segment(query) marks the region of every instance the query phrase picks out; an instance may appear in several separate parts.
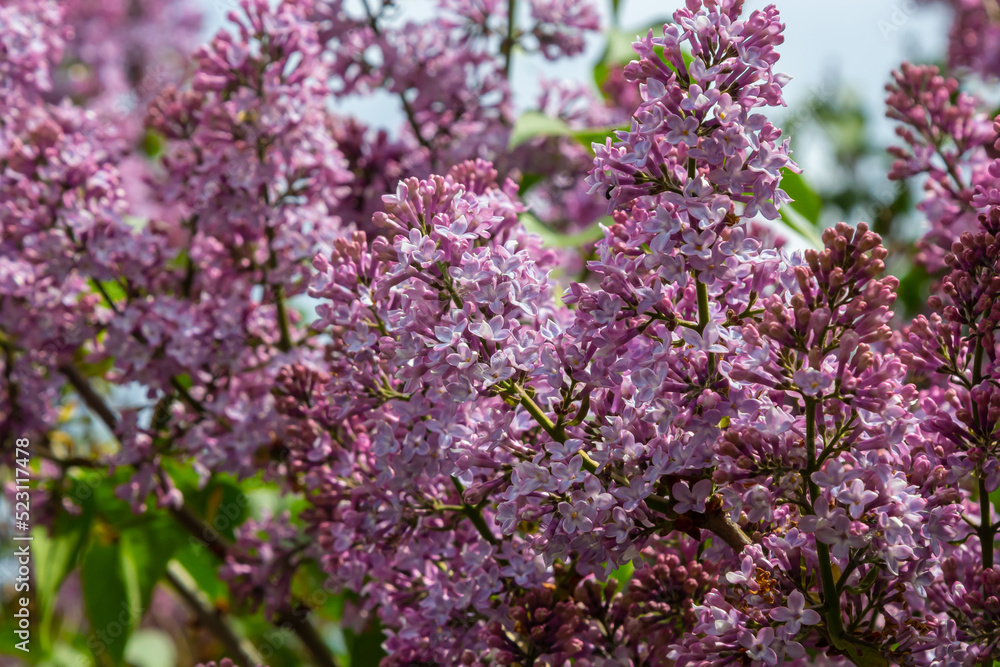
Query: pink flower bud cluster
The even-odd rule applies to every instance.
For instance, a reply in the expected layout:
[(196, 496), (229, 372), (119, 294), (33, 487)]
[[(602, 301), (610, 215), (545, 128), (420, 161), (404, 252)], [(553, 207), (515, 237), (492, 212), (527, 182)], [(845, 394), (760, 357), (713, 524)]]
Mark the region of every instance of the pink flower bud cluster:
[(890, 152), (896, 158), (889, 179), (901, 180), (925, 174), (927, 178), (923, 186), (927, 197), (918, 207), (926, 216), (932, 229), (918, 242), (917, 260), (931, 271), (943, 269), (943, 257), (963, 232), (976, 230), (978, 212), (990, 202), (987, 193), (995, 176), (990, 170), (991, 160), (987, 153), (997, 135), (975, 97), (960, 90), (956, 79), (942, 75), (936, 66), (917, 66), (904, 63), (899, 71), (892, 73), (895, 81), (887, 86), (887, 116), (900, 122), (895, 132), (907, 145), (891, 147)]

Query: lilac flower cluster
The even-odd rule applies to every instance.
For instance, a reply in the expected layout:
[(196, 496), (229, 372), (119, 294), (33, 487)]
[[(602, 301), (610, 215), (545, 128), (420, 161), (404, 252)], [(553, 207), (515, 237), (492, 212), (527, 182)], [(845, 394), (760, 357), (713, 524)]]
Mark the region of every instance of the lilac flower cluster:
[(4, 325), (0, 340), (5, 353), (1, 362), (6, 381), (0, 391), (4, 429), (37, 429), (53, 422), (62, 379), (57, 369), (80, 347), (92, 339), (102, 327), (97, 298), (87, 279), (106, 280), (117, 274), (127, 256), (149, 250), (147, 243), (136, 241), (124, 219), (125, 203), (116, 162), (121, 153), (118, 144), (99, 135), (95, 116), (73, 106), (47, 104), (43, 98), (52, 86), (52, 64), (61, 57), (69, 31), (62, 30), (56, 3), (22, 1), (0, 8), (0, 23), (11, 28), (0, 31), (0, 69), (5, 110), (0, 119), (0, 165), (4, 165), (0, 188), (0, 223), (4, 232), (0, 240), (0, 282), (3, 298), (0, 304)]
[[(773, 6), (753, 13), (745, 20), (740, 19), (741, 3), (724, 3), (708, 12), (696, 13), (697, 4), (675, 13), (674, 23), (665, 27), (662, 38), (650, 34), (633, 45), (640, 58), (625, 69), (626, 79), (640, 84), (643, 102), (633, 117), (630, 129), (598, 149), (596, 165), (588, 180), (594, 192), (605, 194), (614, 208), (639, 197), (664, 193), (663, 201), (693, 212), (695, 220), (718, 223), (721, 209), (712, 203), (721, 196), (745, 205), (746, 216), (753, 217), (759, 210), (766, 218), (775, 218), (777, 208), (786, 198), (776, 185), (781, 168), (790, 165), (787, 142), (780, 146), (775, 143), (780, 133), (754, 108), (783, 104), (780, 91), (789, 78), (772, 70), (784, 29)], [(690, 53), (690, 64), (684, 59)]]
[[(17, 0), (0, 7), (0, 406), (4, 432), (49, 433), (59, 425), (63, 396), (71, 389), (118, 441), (115, 458), (54, 458), (46, 490), (57, 505), (67, 469), (84, 464), (130, 469), (117, 494), (141, 514), (155, 507), (196, 533), (203, 528), (165, 461), (179, 458), (206, 483), (221, 474), (261, 478), (297, 498), (295, 512), (249, 520), (226, 539), (208, 540), (236, 605), (280, 623), (303, 610), (291, 585), (302, 569), (318, 561), (329, 587), (358, 595), (359, 618), (379, 616), (387, 664), (718, 665), (972, 665), (1000, 658), (1000, 569), (994, 563), (997, 523), (989, 497), (1000, 485), (996, 331), (1000, 323), (1000, 161), (993, 160), (996, 128), (958, 81), (933, 68), (904, 65), (889, 87), (889, 116), (901, 123), (893, 179), (927, 175), (922, 211), (931, 223), (916, 260), (939, 277), (925, 315), (893, 334), (897, 279), (884, 276), (888, 250), (865, 222), (826, 229), (820, 248), (788, 253), (763, 230), (789, 200), (780, 181), (798, 168), (763, 109), (781, 105), (786, 76), (775, 71), (784, 26), (774, 6), (744, 14), (742, 0), (687, 0), (668, 25), (635, 41), (636, 60), (607, 78), (628, 111), (567, 83), (551, 84), (537, 106), (572, 129), (631, 124), (589, 152), (569, 137), (537, 137), (510, 150), (515, 119), (508, 77), (516, 50), (536, 51), (551, 59), (579, 54), (599, 15), (585, 0), (530, 0), (525, 24), (500, 0), (440, 0), (441, 20), (401, 22), (388, 1), (357, 14), (337, 0), (245, 0), (221, 33), (161, 79), (147, 68), (175, 48), (145, 36), (167, 14), (188, 32), (196, 22), (156, 1), (137, 15), (114, 5)], [(598, 219), (607, 201), (609, 218), (578, 282), (555, 280), (568, 258), (524, 227), (529, 213), (565, 231)], [(406, 122), (402, 132), (375, 132), (329, 103), (378, 90), (397, 99)], [(139, 112), (109, 125), (107, 96), (139, 91)], [(144, 395), (149, 405), (126, 406), (105, 400), (91, 378)], [(298, 619), (297, 631), (319, 664), (330, 664), (329, 648)], [(122, 35), (111, 53), (92, 48), (104, 31)]]
[(1000, 13), (990, 0), (946, 0), (944, 4), (950, 5), (954, 15), (949, 34), (948, 51), (948, 62), (950, 67), (960, 71), (970, 71), (984, 78), (995, 79), (1000, 73)]
[[(998, 319), (993, 293), (1000, 285), (997, 238), (1000, 233), (1000, 210), (991, 208), (989, 213), (980, 216), (978, 233), (965, 233), (945, 258), (951, 271), (943, 278), (940, 291), (928, 301), (934, 313), (929, 318), (919, 315), (901, 342), (901, 356), (929, 384), (921, 397), (922, 420), (919, 433), (914, 435), (914, 443), (926, 452), (927, 466), (935, 464), (939, 497), (948, 491), (961, 498), (964, 521), (954, 540), (949, 540), (942, 564), (943, 579), (933, 583), (931, 600), (936, 608), (952, 617), (956, 633), (971, 661), (998, 654), (997, 633), (1000, 629), (990, 596), (995, 596), (998, 573), (994, 556), (997, 528), (989, 495), (1000, 486), (1000, 464), (996, 428), (1000, 415), (1000, 398), (995, 387), (996, 331)], [(975, 502), (960, 486), (971, 478), (979, 500)]]
[[(514, 120), (513, 100), (508, 80), (515, 51), (538, 52), (553, 60), (581, 53), (586, 35), (600, 29), (599, 16), (591, 0), (530, 0), (529, 5), (530, 22), (522, 26), (517, 15), (509, 16), (509, 9), (518, 5), (496, 0), (437, 0), (439, 15), (429, 21), (401, 20), (393, 2), (364, 2), (364, 14), (357, 15), (339, 2), (317, 3), (310, 12), (332, 61), (331, 73), (335, 79), (334, 94), (339, 98), (381, 90), (396, 98), (406, 121), (396, 142), (388, 143), (356, 121), (351, 130), (372, 138), (364, 141), (370, 150), (356, 159), (346, 151), (352, 172), (364, 171), (376, 186), (389, 184), (377, 192), (391, 191), (402, 175), (423, 178), (444, 171), (463, 160), (483, 158), (492, 161), (503, 176), (521, 178), (544, 197), (548, 206), (537, 209), (543, 220), (557, 228), (582, 228), (599, 217), (580, 182), (590, 167), (590, 156), (585, 148), (569, 137), (541, 137), (508, 152)], [(577, 127), (598, 126), (620, 122), (628, 112), (588, 96), (589, 112)], [(369, 224), (379, 200), (369, 196), (352, 220), (370, 236), (379, 232)], [(538, 101), (538, 110), (546, 109), (548, 92)]]
[[(747, 236), (747, 221), (758, 213), (771, 217), (786, 199), (779, 187), (782, 166), (794, 168), (775, 128), (749, 109), (779, 103), (783, 77), (771, 73), (781, 26), (772, 7), (740, 20), (740, 3), (692, 3), (657, 37), (636, 44), (641, 59), (626, 69), (647, 91), (629, 133), (601, 149), (591, 179), (619, 207), (588, 268), (600, 285), (573, 284), (558, 303), (545, 270), (549, 260), (519, 228), (513, 185), (500, 186), (486, 163), (463, 164), (442, 177), (404, 181), (375, 219), (383, 234), (370, 244), (362, 234), (336, 242), (332, 256), (316, 258), (320, 321), (333, 336), (334, 367), (322, 375), (301, 367), (287, 375), (287, 415), (311, 424), (292, 448), (295, 474), (316, 494), (315, 524), (329, 575), (363, 592), (389, 629), (390, 664), (415, 662), (619, 661), (708, 665), (739, 659), (758, 664), (805, 661), (807, 652), (845, 656), (859, 665), (904, 661), (930, 665), (943, 621), (913, 603), (933, 578), (933, 563), (960, 520), (953, 493), (926, 496), (910, 475), (913, 389), (901, 360), (886, 350), (897, 281), (881, 277), (886, 251), (864, 224), (827, 230), (822, 251), (783, 255)], [(666, 582), (643, 571), (620, 600), (595, 582), (679, 532), (708, 543), (699, 548), (725, 575), (691, 583), (675, 559), (664, 571), (698, 599), (686, 608), (654, 604)], [(670, 632), (641, 638), (606, 610), (642, 617), (647, 607), (670, 618)], [(693, 61), (683, 62), (680, 41), (689, 42)], [(671, 68), (653, 50), (661, 45)]]
[(919, 207), (932, 227), (918, 243), (917, 261), (933, 272), (944, 268), (943, 257), (963, 232), (976, 230), (978, 213), (984, 205), (980, 189), (988, 186), (995, 177), (988, 171), (992, 161), (988, 153), (997, 134), (975, 98), (959, 89), (957, 79), (943, 76), (935, 66), (916, 66), (904, 63), (901, 69), (893, 74), (894, 83), (887, 85), (887, 116), (902, 123), (895, 130), (907, 147), (893, 147), (890, 151), (896, 160), (889, 175), (891, 179), (901, 180), (925, 174), (924, 190), (928, 194)]

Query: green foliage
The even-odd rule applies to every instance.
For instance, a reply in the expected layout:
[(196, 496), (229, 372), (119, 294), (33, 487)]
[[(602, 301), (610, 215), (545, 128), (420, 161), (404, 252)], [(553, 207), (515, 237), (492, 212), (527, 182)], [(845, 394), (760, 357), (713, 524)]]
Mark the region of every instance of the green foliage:
[(512, 149), (537, 137), (546, 136), (568, 136), (572, 130), (563, 120), (549, 116), (539, 111), (527, 111), (518, 118), (511, 132), (508, 149)]
[(93, 511), (85, 509), (79, 516), (73, 516), (65, 512), (60, 512), (55, 519), (51, 534), (37, 528), (33, 533), (32, 551), (33, 555), (35, 601), (39, 608), (41, 620), (39, 637), (43, 650), (51, 646), (51, 626), (54, 613), (56, 596), (69, 573), (76, 568), (81, 553), (89, 536)]
[(804, 218), (815, 225), (819, 222), (819, 216), (822, 209), (822, 198), (812, 190), (800, 174), (784, 169), (780, 187), (794, 200), (790, 205)]
[(158, 517), (147, 524), (130, 529), (121, 534), (119, 543), (121, 548), (123, 561), (123, 570), (135, 608), (142, 610), (148, 609), (154, 587), (163, 576), (170, 561), (185, 535), (178, 525), (165, 517)]
[(800, 175), (785, 168), (782, 175), (781, 187), (794, 201), (781, 207), (780, 212), (781, 220), (791, 229), (803, 238), (813, 247), (822, 247), (822, 240), (818, 226), (819, 218), (822, 208), (822, 199), (811, 188)]
[[(668, 17), (661, 20), (655, 20), (644, 26), (634, 29), (622, 29), (614, 26), (606, 31), (606, 46), (594, 67), (593, 72), (594, 81), (599, 89), (603, 91), (605, 84), (612, 69), (624, 66), (637, 57), (631, 44), (638, 38), (645, 37), (651, 29), (655, 35), (660, 33), (664, 25), (672, 21)], [(662, 58), (662, 47), (653, 47), (658, 55)], [(686, 64), (691, 62), (691, 57), (685, 53), (683, 57)], [(675, 68), (664, 60), (668, 67)]]
[[(118, 498), (114, 490), (129, 479), (134, 472), (123, 467), (111, 475), (95, 470), (73, 473), (66, 478), (64, 493), (79, 509), (79, 513), (58, 512), (50, 535), (38, 530), (35, 534), (36, 597), (41, 613), (40, 643), (44, 654), (72, 651), (66, 640), (89, 652), (97, 665), (118, 665), (122, 663), (130, 637), (150, 605), (154, 589), (163, 578), (168, 564), (176, 556), (213, 601), (226, 600), (226, 589), (217, 577), (218, 560), (165, 511), (151, 506), (137, 516), (128, 503)], [(180, 486), (197, 511), (202, 512), (221, 536), (231, 540), (235, 528), (247, 518), (248, 502), (237, 481), (220, 475), (199, 490), (197, 475), (175, 462)], [(52, 619), (55, 599), (68, 574), (78, 567), (89, 631), (84, 637), (53, 638)]]
[(370, 665), (378, 665), (386, 654), (380, 646), (384, 639), (380, 626), (376, 623), (374, 627), (360, 634), (350, 629), (344, 629), (344, 636), (349, 658), (347, 667), (366, 667)]
[(617, 581), (618, 585), (618, 591), (625, 591), (634, 575), (635, 569), (634, 561), (628, 561), (611, 573), (611, 577)]
[(603, 237), (602, 225), (609, 225), (613, 223), (609, 216), (605, 216), (595, 222), (585, 229), (574, 234), (563, 234), (550, 229), (529, 211), (521, 214), (519, 219), (527, 231), (538, 234), (543, 240), (546, 246), (553, 247), (578, 247), (595, 242)]
[(115, 280), (98, 281), (92, 278), (88, 281), (94, 292), (102, 296), (107, 295), (113, 302), (117, 302), (125, 298), (126, 294), (120, 283)]
[(91, 630), (86, 642), (97, 664), (120, 665), (122, 661), (127, 641), (141, 611), (135, 608), (123, 575), (121, 546), (115, 537), (102, 530), (102, 534), (94, 536), (81, 564), (81, 580), (85, 607)]
[[(512, 149), (539, 137), (564, 137), (576, 140), (582, 145), (590, 149), (593, 143), (603, 143), (608, 136), (612, 136), (615, 131), (624, 128), (616, 127), (601, 127), (574, 129), (562, 119), (549, 116), (539, 111), (528, 111), (521, 115), (512, 130), (508, 147)], [(541, 179), (544, 175), (535, 175), (533, 182)]]
[(636, 37), (639, 31), (629, 31), (618, 28), (610, 28), (606, 34), (607, 44), (603, 52), (593, 70), (594, 80), (599, 89), (602, 89), (613, 67), (625, 65), (635, 57), (635, 53), (632, 47), (632, 43)]

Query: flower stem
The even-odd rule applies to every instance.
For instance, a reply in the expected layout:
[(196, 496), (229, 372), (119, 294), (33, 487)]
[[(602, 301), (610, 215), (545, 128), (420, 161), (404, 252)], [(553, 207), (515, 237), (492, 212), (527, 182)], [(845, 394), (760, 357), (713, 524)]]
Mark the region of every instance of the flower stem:
[[(705, 529), (719, 537), (738, 553), (752, 542), (739, 526), (734, 522), (721, 509), (702, 513), (691, 512), (686, 515), (696, 527)], [(543, 429), (556, 441), (564, 442), (566, 438), (565, 433), (548, 417), (537, 403), (519, 385), (514, 385), (522, 405)], [(652, 494), (644, 500), (649, 508), (671, 517), (677, 516), (673, 509), (674, 501)], [(580, 451), (584, 469), (593, 474), (597, 471), (599, 465), (588, 453)], [(629, 487), (629, 481), (621, 475), (612, 474), (613, 481), (622, 486)]]
[(991, 519), (991, 502), (986, 487), (986, 482), (984, 477), (980, 476), (978, 480), (978, 487), (981, 512), (980, 525), (977, 531), (979, 535), (981, 544), (982, 560), (984, 569), (992, 568), (994, 565), (994, 548), (995, 534)]
[[(709, 298), (706, 284), (700, 281), (696, 272), (694, 279), (696, 283), (696, 287), (698, 308), (698, 323), (696, 329), (702, 335), (706, 327), (710, 321)], [(714, 375), (716, 367), (716, 353), (708, 352), (708, 375), (710, 379)]]
[(707, 285), (698, 280), (696, 275), (695, 279), (697, 295), (698, 309), (698, 322), (697, 329), (701, 334), (709, 322), (710, 315)]
[[(832, 571), (832, 565), (828, 545), (815, 538), (818, 565), (823, 591), (824, 605), (828, 631), (831, 637), (832, 642), (836, 647), (844, 634), (839, 595)], [(815, 424), (817, 404), (815, 398), (805, 398), (806, 424), (805, 444), (807, 460), (807, 468), (806, 472), (811, 500), (815, 502), (819, 494), (818, 485), (811, 479), (816, 467), (815, 438), (816, 425)]]
[(209, 603), (188, 574), (175, 564), (171, 563), (166, 570), (165, 579), (191, 609), (197, 618), (200, 625), (206, 628), (223, 643), (230, 655), (242, 665), (249, 666), (263, 664), (263, 658), (252, 643), (236, 634), (223, 613)]
[(464, 500), (464, 489), (462, 484), (456, 477), (452, 476), (451, 479), (458, 493), (461, 504), (461, 510), (471, 522), (483, 538), (487, 540), (491, 545), (496, 546), (498, 542), (495, 536), (485, 521), (478, 507), (471, 505)]
[(507, 34), (502, 44), (501, 50), (504, 56), (504, 74), (505, 78), (509, 78), (512, 62), (512, 56), (515, 43), (515, 39), (514, 35), (516, 22), (516, 0), (508, 0)]
[[(994, 564), (994, 552), (995, 532), (992, 524), (991, 513), (991, 502), (986, 487), (985, 475), (980, 471), (977, 475), (980, 508), (981, 512), (980, 525), (977, 530), (981, 545), (982, 562), (984, 568), (992, 568)], [(984, 350), (982, 336), (977, 335), (973, 358), (972, 379), (972, 386), (976, 388), (982, 381), (982, 370)], [(972, 400), (973, 418), (977, 428), (981, 425), (980, 413), (977, 402)], [(984, 440), (989, 439), (989, 433), (987, 428), (983, 436)]]

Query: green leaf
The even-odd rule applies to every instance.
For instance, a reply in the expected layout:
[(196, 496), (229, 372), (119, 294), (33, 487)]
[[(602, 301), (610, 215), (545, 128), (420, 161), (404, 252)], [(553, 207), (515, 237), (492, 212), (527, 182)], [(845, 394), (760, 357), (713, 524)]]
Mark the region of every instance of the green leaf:
[(87, 644), (95, 658), (97, 664), (121, 665), (128, 639), (134, 626), (134, 612), (126, 586), (121, 565), (121, 549), (119, 543), (113, 540), (105, 542), (105, 535), (97, 534), (93, 538), (84, 558), (81, 570), (81, 581), (86, 612), (90, 625), (90, 633), (87, 639)]
[(512, 149), (532, 139), (542, 136), (566, 136), (571, 134), (572, 130), (565, 121), (547, 115), (538, 111), (527, 111), (518, 118), (511, 132), (508, 148)]
[(365, 667), (369, 665), (378, 665), (386, 654), (380, 645), (386, 640), (377, 622), (375, 627), (364, 633), (358, 634), (348, 628), (344, 632), (344, 637), (348, 650), (350, 667)]
[(814, 225), (800, 214), (793, 208), (789, 206), (782, 206), (780, 210), (781, 220), (791, 229), (802, 237), (814, 248), (822, 248), (823, 244), (822, 239)]
[(174, 667), (177, 663), (177, 650), (172, 640), (168, 634), (160, 630), (148, 629), (142, 629), (134, 633), (126, 647), (125, 657), (128, 663), (137, 667)]
[(603, 145), (608, 137), (615, 139), (617, 131), (628, 131), (629, 125), (622, 125), (616, 126), (585, 128), (580, 130), (576, 130), (571, 133), (571, 136), (593, 152), (593, 144), (597, 143)]
[(119, 542), (125, 579), (128, 586), (133, 609), (144, 610), (148, 609), (153, 590), (165, 571), (168, 563), (176, 549), (181, 545), (185, 535), (176, 524), (166, 519), (162, 518), (144, 526), (126, 531), (122, 534)]
[(219, 578), (217, 572), (221, 563), (218, 558), (199, 542), (192, 539), (176, 551), (175, 559), (188, 573), (213, 604), (228, 600), (228, 588)]
[(159, 133), (153, 130), (147, 130), (140, 141), (140, 150), (151, 158), (156, 158), (162, 154), (166, 144), (165, 137)]
[(126, 294), (120, 283), (112, 280), (98, 282), (92, 278), (88, 281), (96, 293), (101, 294), (102, 289), (113, 302), (117, 302), (125, 298)]
[[(621, 67), (638, 58), (632, 46), (633, 42), (646, 36), (651, 28), (655, 34), (660, 34), (664, 25), (672, 21), (668, 18), (652, 21), (648, 24), (635, 29), (624, 29), (613, 27), (606, 31), (607, 44), (603, 52), (593, 70), (594, 80), (598, 88), (602, 90), (612, 68)], [(655, 50), (662, 60), (662, 47), (655, 47)], [(684, 57), (685, 63), (690, 63), (691, 59), (685, 52)]]
[(876, 567), (872, 566), (857, 586), (848, 586), (847, 589), (851, 594), (858, 595), (863, 594), (873, 587), (878, 577), (880, 570)]
[(899, 285), (897, 289), (898, 300), (905, 306), (907, 313), (915, 313), (923, 309), (928, 296), (931, 279), (926, 269), (919, 265), (913, 264), (908, 264), (909, 268), (904, 267), (892, 272), (899, 277)]
[(781, 187), (793, 200), (791, 204), (785, 204), (791, 206), (804, 218), (815, 225), (819, 220), (819, 216), (822, 209), (822, 198), (814, 192), (800, 175), (785, 168), (782, 172)]
[(880, 648), (872, 644), (850, 637), (839, 637), (833, 636), (830, 642), (855, 664), (867, 667), (889, 667), (889, 663), (883, 654)]
[(634, 561), (628, 561), (610, 574), (618, 583), (618, 592), (623, 592), (627, 587), (633, 576), (635, 569)]
[(547, 247), (578, 247), (590, 243), (595, 242), (603, 237), (603, 230), (601, 225), (611, 225), (612, 221), (609, 215), (603, 217), (585, 229), (574, 234), (563, 234), (550, 229), (546, 225), (530, 212), (520, 214), (520, 221), (527, 231), (540, 235)]
[[(594, 79), (599, 89), (603, 86), (612, 68), (626, 64), (636, 57), (632, 44), (639, 35), (640, 31), (631, 31), (618, 28), (612, 28), (606, 31), (607, 43), (605, 49), (594, 68)], [(641, 31), (644, 34), (649, 31), (646, 29)]]
[(235, 537), (234, 529), (245, 521), (249, 514), (249, 500), (237, 483), (223, 478), (218, 478), (208, 485), (203, 515), (206, 521), (229, 541), (233, 541)]
[(545, 174), (531, 173), (524, 173), (519, 186), (519, 195), (522, 196), (545, 178)]
[(193, 382), (189, 374), (185, 373), (174, 376), (177, 381), (177, 383), (185, 389), (191, 389), (193, 385)]
[(33, 535), (32, 552), (35, 571), (35, 598), (41, 613), (40, 638), (43, 648), (50, 646), (50, 632), (57, 593), (68, 574), (76, 567), (79, 556), (88, 535), (93, 512), (86, 510), (79, 516), (74, 516), (62, 511), (56, 518), (51, 537), (45, 530), (34, 530)]

